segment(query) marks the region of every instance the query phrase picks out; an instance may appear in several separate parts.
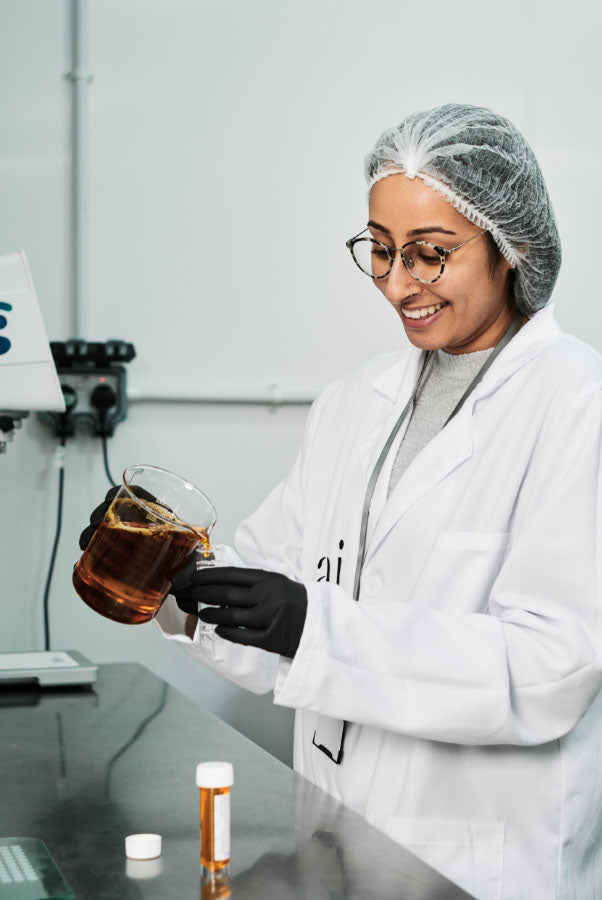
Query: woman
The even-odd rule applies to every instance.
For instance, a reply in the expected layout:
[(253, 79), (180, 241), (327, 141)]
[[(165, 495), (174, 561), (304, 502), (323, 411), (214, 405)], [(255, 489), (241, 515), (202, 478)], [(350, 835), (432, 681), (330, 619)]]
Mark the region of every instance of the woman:
[[(230, 566), (198, 572), (190, 565), (175, 577), (173, 594), (157, 618), (162, 631), (208, 665), (252, 691), (274, 691), (275, 702), (296, 709), (294, 767), (481, 900), (602, 897), (602, 772), (602, 654), (599, 582), (602, 406), (602, 365), (597, 353), (560, 330), (549, 302), (560, 263), (559, 237), (539, 166), (523, 138), (508, 121), (486, 109), (453, 104), (411, 116), (381, 137), (367, 159), (369, 227), (347, 243), (355, 261), (397, 311), (412, 347), (374, 360), (326, 389), (313, 406), (302, 446), (290, 474), (238, 530)], [(214, 640), (201, 633), (196, 617), (219, 626)]]

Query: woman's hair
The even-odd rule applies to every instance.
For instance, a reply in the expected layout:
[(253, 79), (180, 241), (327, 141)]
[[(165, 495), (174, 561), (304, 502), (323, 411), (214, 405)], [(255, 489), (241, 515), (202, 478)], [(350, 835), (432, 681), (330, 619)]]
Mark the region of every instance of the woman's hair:
[(490, 232), (486, 232), (485, 237), (488, 255), (489, 269), (490, 276), (495, 276), (500, 264), (504, 257), (500, 249), (494, 240)]
[(368, 188), (383, 177), (401, 172), (411, 179), (417, 176), (439, 193), (469, 220), (489, 232), (491, 271), (500, 263), (494, 251), (506, 258), (514, 270), (513, 292), (516, 309), (525, 314), (531, 314), (544, 306), (550, 298), (561, 264), (561, 246), (550, 199), (536, 158), (523, 136), (508, 120), (485, 108), (456, 104), (448, 104), (425, 112), (413, 113), (396, 126), (383, 133), (365, 159), (365, 172)]

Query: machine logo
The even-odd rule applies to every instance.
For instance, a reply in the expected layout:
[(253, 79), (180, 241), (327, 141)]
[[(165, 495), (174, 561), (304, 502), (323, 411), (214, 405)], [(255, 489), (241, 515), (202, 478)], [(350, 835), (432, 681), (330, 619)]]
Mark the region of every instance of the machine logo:
[[(8, 352), (11, 346), (10, 340), (6, 337), (0, 336), (0, 356)], [(12, 311), (12, 305), (6, 302), (0, 301), (0, 311)], [(0, 312), (0, 330), (6, 327), (7, 323), (6, 317)]]

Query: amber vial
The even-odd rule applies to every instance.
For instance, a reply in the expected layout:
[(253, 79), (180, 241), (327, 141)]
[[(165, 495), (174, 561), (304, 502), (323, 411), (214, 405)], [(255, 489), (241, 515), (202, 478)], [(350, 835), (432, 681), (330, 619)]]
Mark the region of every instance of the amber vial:
[(201, 867), (211, 872), (218, 872), (225, 869), (230, 861), (230, 789), (233, 783), (233, 766), (226, 762), (206, 762), (198, 765), (196, 771), (196, 783), (200, 791), (200, 857)]
[(230, 880), (228, 876), (224, 871), (211, 873), (207, 869), (203, 869), (201, 881), (201, 900), (225, 900), (230, 897), (232, 893), (230, 884)]

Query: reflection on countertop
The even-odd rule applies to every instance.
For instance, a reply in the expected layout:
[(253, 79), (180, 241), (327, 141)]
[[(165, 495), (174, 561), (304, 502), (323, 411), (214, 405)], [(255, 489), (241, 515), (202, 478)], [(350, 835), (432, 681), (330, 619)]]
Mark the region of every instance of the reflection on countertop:
[[(0, 692), (0, 790), (2, 794), (2, 834), (42, 838), (78, 897), (105, 900), (187, 897), (215, 900), (219, 897), (331, 900), (376, 897), (380, 900), (456, 900), (469, 896), (363, 820), (200, 706), (196, 705), (138, 664), (104, 664), (93, 690), (30, 690)], [(228, 876), (215, 883), (200, 882), (198, 792), (195, 785), (195, 771), (198, 761), (225, 759), (234, 765), (235, 783), (232, 793), (232, 859)], [(159, 866), (134, 872), (124, 856), (124, 836), (142, 831), (162, 834), (163, 848)]]

